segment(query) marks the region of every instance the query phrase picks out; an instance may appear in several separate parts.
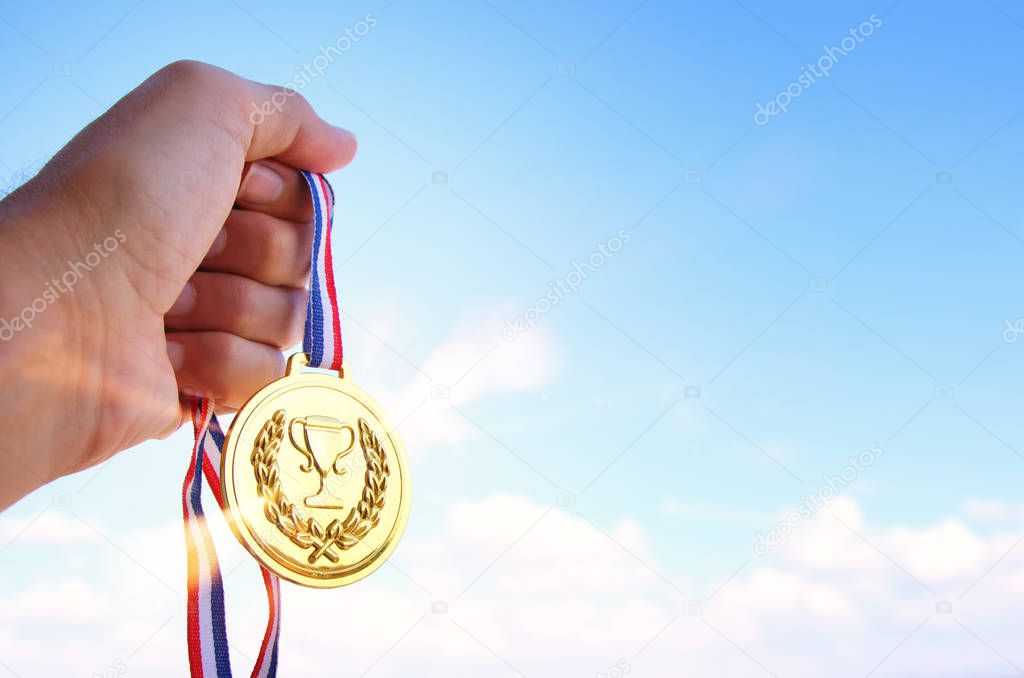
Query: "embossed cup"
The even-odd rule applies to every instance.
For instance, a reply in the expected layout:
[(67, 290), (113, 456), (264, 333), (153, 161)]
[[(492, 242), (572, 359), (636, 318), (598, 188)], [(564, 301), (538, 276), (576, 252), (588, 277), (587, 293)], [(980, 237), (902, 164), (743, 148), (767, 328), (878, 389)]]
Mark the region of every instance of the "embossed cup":
[(319, 415), (293, 418), (289, 426), (289, 437), (292, 444), (306, 459), (306, 463), (300, 467), (300, 471), (307, 472), (315, 469), (319, 477), (319, 488), (317, 492), (306, 497), (304, 502), (307, 507), (316, 508), (343, 508), (341, 500), (332, 493), (326, 481), (327, 475), (332, 472), (343, 478), (349, 470), (339, 465), (343, 458), (351, 452), (355, 445), (355, 433), (352, 427), (331, 417)]

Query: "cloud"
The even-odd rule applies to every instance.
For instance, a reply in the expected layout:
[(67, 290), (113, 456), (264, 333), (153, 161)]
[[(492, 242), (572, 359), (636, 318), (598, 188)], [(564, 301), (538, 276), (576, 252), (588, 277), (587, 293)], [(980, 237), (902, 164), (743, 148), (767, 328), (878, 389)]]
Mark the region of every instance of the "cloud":
[(968, 518), (979, 522), (996, 523), (1010, 523), (1018, 525), (1024, 524), (1024, 504), (982, 499), (969, 499), (964, 502), (962, 508), (964, 515)]
[[(624, 661), (635, 675), (766, 676), (759, 663), (778, 675), (805, 676), (835, 674), (838, 661), (853, 674), (894, 675), (1001, 676), (1007, 667), (1004, 658), (1024, 666), (1014, 633), (1019, 617), (1014, 600), (1024, 594), (1024, 551), (1016, 553), (1014, 533), (984, 534), (964, 516), (952, 516), (925, 526), (880, 526), (851, 498), (841, 498), (795, 533), (790, 543), (768, 558), (754, 558), (712, 596), (729, 572), (698, 582), (660, 562), (651, 549), (652, 535), (642, 524), (626, 518), (599, 525), (574, 512), (553, 509), (516, 495), (496, 495), (452, 505), (438, 535), (403, 546), (397, 562), (409, 577), (430, 592), (419, 591), (420, 598), (448, 600), (447, 615), (428, 614), (394, 592), (394, 582), (379, 581), (364, 590), (366, 604), (396, 605), (393, 616), (377, 609), (375, 627), (386, 638), (367, 657), (381, 676), (408, 673), (428, 665), (424, 675), (513, 673), (508, 666), (530, 676), (602, 673)], [(941, 601), (951, 602), (953, 614), (936, 612)], [(310, 613), (322, 603), (307, 595)], [(696, 552), (684, 555), (683, 562), (702, 557)]]
[(659, 508), (665, 516), (675, 519), (686, 517), (719, 521), (752, 526), (759, 526), (772, 521), (773, 517), (769, 514), (735, 508), (728, 506), (717, 506), (687, 502), (671, 496), (660, 501)]
[[(1017, 608), (1024, 582), (1024, 550), (1016, 551), (1017, 536), (1012, 533), (985, 534), (963, 516), (952, 516), (926, 526), (887, 526), (874, 524), (855, 501), (843, 497), (796, 530), (788, 543), (765, 558), (754, 557), (704, 606), (700, 624), (674, 624), (642, 658), (636, 667), (656, 671), (688, 656), (690, 675), (766, 675), (762, 666), (778, 675), (832, 675), (838, 665), (851, 675), (936, 676), (1006, 676), (1006, 658), (1020, 666), (1024, 663), (1013, 629), (1020, 623)], [(951, 604), (952, 613), (940, 612)]]
[(558, 366), (559, 354), (551, 334), (541, 326), (523, 334), (513, 341), (503, 341), (501, 334), (501, 312), (465, 314), (457, 321), (447, 337), (422, 363), (420, 370), (393, 399), (393, 423), (398, 426), (408, 447), (419, 450), (441, 446), (451, 446), (486, 435), (462, 414), (469, 405), (496, 396), (539, 389), (549, 383)]
[[(282, 676), (323, 669), (326, 663), (343, 661), (345, 672), (372, 675), (588, 675), (629, 668), (634, 675), (745, 676), (818, 676), (843, 672), (884, 676), (1002, 676), (1010, 670), (1006, 661), (1024, 667), (1024, 652), (1016, 638), (1024, 587), (1024, 552), (1014, 531), (984, 532), (965, 511), (924, 526), (879, 525), (850, 497), (840, 498), (793, 533), (790, 542), (765, 557), (739, 552), (736, 567), (699, 581), (659, 559), (655, 537), (643, 523), (627, 517), (600, 520), (512, 493), (454, 501), (429, 532), (410, 533), (389, 565), (357, 586), (327, 592), (285, 586)], [(0, 640), (13, 649), (3, 660), (25, 675), (66, 675), (124, 660), (130, 671), (156, 676), (180, 676), (185, 665), (184, 622), (176, 589), (184, 582), (179, 524), (171, 523), (151, 529), (107, 534), (129, 557), (105, 543), (54, 545), (53, 559), (82, 550), (109, 575), (48, 576), (22, 573), (20, 586), (0, 590)], [(256, 567), (217, 518), (212, 524), (227, 582), (230, 634), (237, 671), (244, 673), (257, 649), (266, 613)], [(679, 554), (678, 563), (696, 562), (701, 552)], [(951, 614), (935, 606), (952, 604)]]
[(27, 545), (65, 544), (79, 542), (95, 542), (101, 538), (96, 532), (80, 521), (61, 513), (48, 510), (33, 517), (12, 518), (6, 516), (0, 519), (0, 544), (17, 540), (18, 544)]
[[(406, 538), (391, 565), (356, 587), (322, 592), (286, 585), (282, 675), (292, 675), (323, 668), (326, 657), (344, 657), (346, 670), (357, 674), (374, 664), (379, 675), (410, 672), (418, 675), (493, 674), (505, 665), (494, 653), (520, 664), (528, 674), (543, 673), (545, 666), (561, 665), (567, 670), (595, 656), (615, 660), (609, 647), (640, 644), (671, 610), (670, 600), (684, 599), (648, 567), (662, 569), (651, 555), (649, 536), (640, 524), (624, 518), (599, 529), (578, 515), (514, 495), (494, 495), (483, 499), (458, 501), (448, 511), (435, 534)], [(25, 588), (0, 594), (0, 607), (11, 611), (0, 619), (0, 635), (20, 649), (5, 658), (16, 671), (40, 675), (63, 675), (123, 658), (130, 671), (156, 676), (181, 676), (185, 660), (184, 623), (177, 601), (164, 582), (179, 587), (184, 580), (179, 524), (170, 523), (147, 530), (107, 534), (130, 558), (104, 542), (93, 546), (92, 557), (111, 569), (110, 575), (55, 583), (40, 575)], [(265, 611), (256, 568), (215, 518), (212, 525), (227, 583), (230, 631), (238, 671), (249, 665), (258, 647)], [(81, 605), (96, 622), (86, 628), (68, 628), (64, 606), (68, 604)], [(84, 641), (92, 645), (90, 651), (72, 654)], [(445, 613), (432, 612), (433, 603), (448, 605)], [(27, 618), (46, 623), (25, 627)], [(34, 617), (25, 611), (34, 604)]]
[[(527, 675), (551, 675), (593, 662), (595, 672), (618, 658), (616, 647), (638, 647), (684, 597), (647, 567), (661, 569), (649, 551), (648, 535), (636, 523), (624, 519), (600, 530), (574, 513), (538, 504), (521, 496), (497, 494), (480, 500), (458, 502), (448, 511), (439, 534), (403, 544), (394, 563), (404, 571), (406, 596), (396, 594), (396, 582), (381, 579), (355, 589), (327, 593), (352, 610), (373, 610), (369, 637), (339, 639), (339, 649), (352, 660), (355, 674), (378, 660), (379, 675), (504, 675), (510, 664)], [(323, 597), (304, 592), (291, 604), (310, 614), (325, 607)], [(314, 645), (309, 628), (294, 629), (295, 652), (304, 653), (303, 644)], [(431, 612), (430, 604), (442, 601), (448, 610), (441, 614)], [(402, 641), (388, 652), (388, 648), (400, 637)]]
[(57, 620), (64, 625), (90, 624), (108, 618), (111, 611), (110, 598), (81, 578), (60, 577), (45, 580), (41, 579), (5, 598), (0, 611), (0, 624), (21, 625), (42, 620)]

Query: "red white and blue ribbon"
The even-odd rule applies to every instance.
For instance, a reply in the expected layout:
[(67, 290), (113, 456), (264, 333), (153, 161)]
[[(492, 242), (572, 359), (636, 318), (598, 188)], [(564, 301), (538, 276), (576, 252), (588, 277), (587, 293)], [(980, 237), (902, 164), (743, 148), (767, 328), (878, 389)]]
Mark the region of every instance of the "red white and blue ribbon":
[[(224, 434), (213, 412), (213, 404), (209, 399), (197, 398), (190, 401), (195, 441), (182, 492), (188, 572), (187, 629), (190, 673), (193, 678), (230, 678), (231, 672), (226, 628), (223, 584), (215, 549), (202, 506), (202, 489), (204, 476), (222, 511), (226, 511), (221, 490), (220, 469)], [(342, 365), (342, 349), (338, 300), (334, 281), (331, 239), (335, 195), (328, 182), (319, 174), (301, 172), (312, 193), (314, 209), (314, 239), (312, 251), (312, 272), (303, 343), (303, 349), (313, 367), (340, 370)], [(250, 678), (275, 678), (278, 664), (278, 643), (280, 631), (280, 583), (278, 577), (261, 567), (269, 608), (268, 620), (260, 650)]]
[(334, 205), (334, 194), (328, 182), (320, 175), (302, 171), (313, 197), (314, 215), (314, 235), (312, 257), (312, 272), (303, 343), (303, 350), (309, 357), (309, 366), (339, 371), (342, 366), (343, 357), (338, 298), (334, 279), (331, 234)]
[[(214, 545), (202, 508), (202, 488), (204, 476), (222, 511), (227, 509), (223, 504), (220, 479), (220, 463), (224, 436), (209, 399), (195, 399), (190, 402), (195, 436), (193, 453), (183, 487), (183, 507), (188, 568), (187, 627), (190, 672), (193, 678), (226, 678), (231, 676), (225, 618), (224, 589)], [(261, 567), (268, 598), (269, 616), (263, 642), (251, 676), (255, 678), (271, 678), (276, 676), (280, 612), (280, 590), (278, 577)]]

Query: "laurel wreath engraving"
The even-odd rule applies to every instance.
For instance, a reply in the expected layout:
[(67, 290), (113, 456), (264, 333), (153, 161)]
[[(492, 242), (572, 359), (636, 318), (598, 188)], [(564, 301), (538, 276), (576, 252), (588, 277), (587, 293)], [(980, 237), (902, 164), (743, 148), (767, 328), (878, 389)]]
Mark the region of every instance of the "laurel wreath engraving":
[(304, 515), (282, 490), (277, 459), (285, 432), (285, 410), (279, 409), (265, 422), (254, 443), (251, 460), (257, 484), (257, 491), (264, 501), (264, 515), (274, 526), (299, 548), (312, 549), (307, 561), (312, 565), (322, 556), (334, 563), (340, 559), (333, 547), (343, 551), (354, 546), (379, 523), (390, 471), (384, 451), (379, 439), (362, 418), (358, 420), (359, 439), (366, 463), (363, 489), (357, 506), (350, 511), (344, 520), (334, 519), (325, 527), (313, 517)]

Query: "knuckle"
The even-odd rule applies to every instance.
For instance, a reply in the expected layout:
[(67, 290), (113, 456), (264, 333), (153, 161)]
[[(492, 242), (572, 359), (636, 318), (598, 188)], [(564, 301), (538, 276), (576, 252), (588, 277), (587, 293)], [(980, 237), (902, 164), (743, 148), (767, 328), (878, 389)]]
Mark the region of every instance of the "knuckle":
[(292, 290), (288, 293), (288, 308), (286, 313), (282, 339), (279, 344), (280, 349), (299, 343), (303, 335), (305, 316), (305, 308), (307, 297), (304, 290)]
[(310, 253), (312, 249), (314, 234), (314, 226), (311, 221), (300, 229), (299, 246), (295, 253), (297, 265), (298, 277), (296, 281), (297, 286), (303, 286), (306, 282), (310, 274), (312, 265)]
[(310, 278), (311, 272), (311, 262), (308, 260), (304, 260), (298, 267), (298, 272), (293, 283), (295, 287), (304, 288)]
[(216, 402), (232, 403), (236, 399), (231, 396), (235, 385), (231, 369), (223, 366), (234, 366), (239, 364), (243, 359), (244, 340), (227, 332), (216, 332), (205, 336), (209, 361), (204, 387), (207, 396), (212, 398)]
[(296, 288), (304, 288), (309, 278), (311, 265), (308, 257), (301, 257), (294, 259), (288, 259), (281, 264), (286, 267), (286, 271), (283, 275), (283, 284)]
[(305, 111), (311, 111), (314, 109), (305, 96), (296, 89), (292, 88), (281, 87), (280, 89), (291, 99), (292, 105), (298, 109)]
[(161, 69), (157, 75), (174, 84), (204, 84), (210, 81), (213, 76), (214, 68), (208, 64), (193, 60), (183, 59), (171, 63)]
[(211, 332), (203, 338), (206, 345), (207, 355), (211, 365), (217, 365), (230, 364), (229, 361), (240, 348), (242, 340), (234, 335), (226, 332)]
[(225, 279), (225, 286), (224, 293), (236, 319), (241, 318), (249, 318), (261, 311), (258, 301), (255, 284), (248, 279), (237, 276), (230, 276)]
[(180, 406), (175, 408), (167, 408), (159, 416), (155, 426), (156, 430), (155, 437), (162, 440), (169, 437), (180, 428), (185, 421)]
[(257, 249), (260, 266), (267, 278), (277, 284), (300, 287), (304, 284), (309, 264), (308, 257), (295, 258), (295, 247), (294, 236), (288, 232), (289, 227), (276, 223), (269, 218), (260, 222), (257, 231)]
[(278, 260), (286, 245), (286, 238), (282, 228), (271, 221), (270, 217), (260, 221), (259, 232), (259, 245), (261, 254), (267, 264), (272, 264)]
[(283, 349), (293, 345), (301, 339), (304, 322), (304, 297), (300, 297), (299, 290), (281, 290), (280, 306), (276, 303), (277, 310), (276, 317), (270, 319), (261, 339), (276, 348)]
[(287, 267), (287, 272), (283, 276), (283, 284), (296, 288), (304, 288), (309, 277), (310, 271), (310, 264), (309, 259), (289, 259), (285, 264)]

